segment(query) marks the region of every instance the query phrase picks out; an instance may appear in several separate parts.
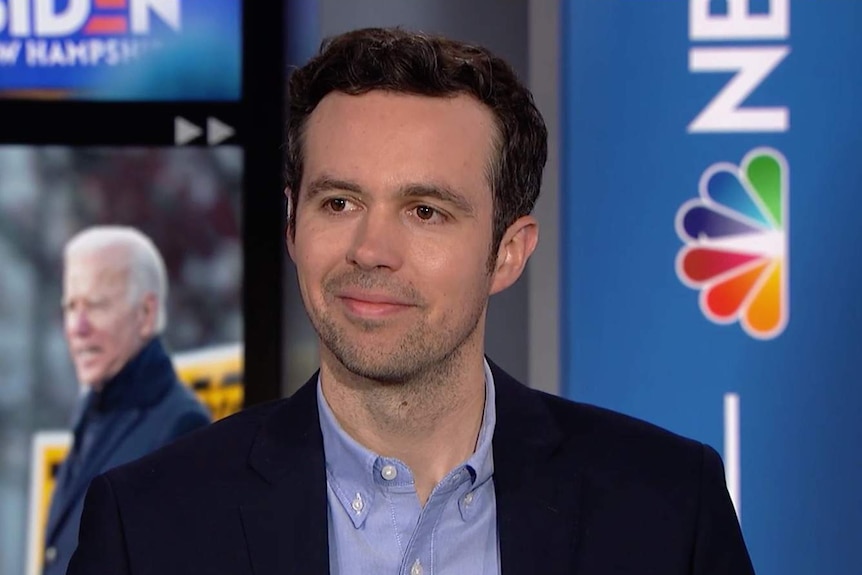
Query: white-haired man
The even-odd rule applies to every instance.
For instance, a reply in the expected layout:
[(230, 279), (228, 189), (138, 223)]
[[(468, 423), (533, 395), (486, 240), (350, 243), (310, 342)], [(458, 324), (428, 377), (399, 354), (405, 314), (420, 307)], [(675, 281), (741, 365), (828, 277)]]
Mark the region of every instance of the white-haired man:
[(66, 245), (64, 254), (63, 309), (66, 339), (79, 383), (86, 388), (75, 417), (73, 447), (59, 471), (46, 531), (45, 575), (63, 575), (77, 543), (79, 522), (87, 486), (93, 477), (113, 467), (138, 458), (184, 434), (209, 423), (209, 415), (189, 390), (180, 383), (159, 338), (166, 325), (167, 276), (162, 257), (150, 239), (134, 228), (115, 226), (96, 226), (78, 233)]

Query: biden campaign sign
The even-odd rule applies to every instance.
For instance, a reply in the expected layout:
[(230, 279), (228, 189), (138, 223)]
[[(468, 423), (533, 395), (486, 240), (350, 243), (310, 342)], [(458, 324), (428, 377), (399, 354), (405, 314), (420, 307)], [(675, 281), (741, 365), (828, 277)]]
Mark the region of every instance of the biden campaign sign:
[(0, 96), (24, 98), (59, 98), (109, 100), (204, 100), (223, 101), (238, 100), (241, 94), (241, 0), (0, 0)]

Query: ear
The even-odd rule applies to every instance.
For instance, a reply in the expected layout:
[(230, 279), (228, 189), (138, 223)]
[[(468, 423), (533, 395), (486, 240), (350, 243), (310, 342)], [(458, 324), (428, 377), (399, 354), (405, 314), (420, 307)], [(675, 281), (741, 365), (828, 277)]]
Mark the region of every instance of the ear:
[(294, 230), (291, 229), (291, 217), (295, 208), (292, 204), (291, 197), (291, 190), (289, 187), (285, 187), (283, 191), (285, 198), (286, 205), (285, 214), (286, 219), (285, 226), (285, 242), (290, 256), (293, 261), (295, 261), (294, 253), (295, 245), (295, 239)]
[(146, 293), (143, 297), (139, 308), (139, 312), (141, 320), (139, 330), (140, 334), (143, 339), (148, 339), (155, 334), (157, 316), (158, 312), (158, 302), (155, 294), (151, 293)]
[(535, 250), (538, 240), (538, 221), (533, 217), (528, 215), (518, 219), (507, 229), (498, 248), (496, 261), (492, 275), (490, 291), (491, 295), (500, 292), (512, 285), (521, 275), (529, 258)]

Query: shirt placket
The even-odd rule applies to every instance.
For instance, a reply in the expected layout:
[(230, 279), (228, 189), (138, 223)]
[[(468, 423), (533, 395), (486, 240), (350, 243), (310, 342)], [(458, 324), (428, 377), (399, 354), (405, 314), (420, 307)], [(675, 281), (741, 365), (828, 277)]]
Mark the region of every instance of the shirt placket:
[(460, 491), (459, 487), (469, 480), (470, 476), (466, 469), (461, 468), (452, 472), (438, 484), (432, 492), (420, 514), (418, 522), (405, 551), (399, 572), (400, 575), (434, 575), (434, 531), (439, 524), (446, 507), (453, 501), (453, 497)]

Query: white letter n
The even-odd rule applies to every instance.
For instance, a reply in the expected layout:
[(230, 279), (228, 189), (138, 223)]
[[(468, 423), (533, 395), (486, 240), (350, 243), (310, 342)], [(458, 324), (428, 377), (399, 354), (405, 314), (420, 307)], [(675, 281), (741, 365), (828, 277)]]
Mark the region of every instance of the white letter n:
[(785, 107), (740, 108), (741, 104), (764, 80), (787, 55), (790, 50), (785, 46), (773, 47), (755, 47), (741, 48), (731, 47), (691, 48), (689, 55), (689, 71), (694, 72), (738, 72), (688, 126), (688, 132), (786, 132), (789, 128), (789, 110)]

